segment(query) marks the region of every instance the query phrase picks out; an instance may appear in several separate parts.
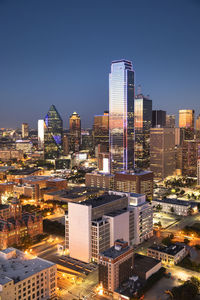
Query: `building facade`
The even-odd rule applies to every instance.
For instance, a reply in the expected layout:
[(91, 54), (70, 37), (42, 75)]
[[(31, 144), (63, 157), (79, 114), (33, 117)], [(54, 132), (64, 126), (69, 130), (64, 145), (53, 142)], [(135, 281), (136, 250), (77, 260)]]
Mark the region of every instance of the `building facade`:
[(183, 129), (184, 133), (184, 139), (189, 140), (193, 140), (194, 138), (194, 114), (195, 114), (194, 110), (179, 110), (179, 127)]
[(152, 127), (155, 127), (162, 128), (166, 126), (166, 111), (160, 110), (153, 110), (152, 113)]
[(135, 138), (135, 166), (138, 168), (146, 169), (149, 167), (150, 163), (150, 129), (152, 126), (152, 100), (149, 99), (141, 94), (136, 96), (134, 103), (134, 116)]
[(103, 115), (96, 115), (94, 116), (93, 133), (93, 143), (94, 147), (100, 144), (106, 145), (106, 152), (108, 151), (109, 147), (109, 112), (105, 110)]
[(29, 134), (29, 125), (26, 123), (22, 123), (22, 138), (24, 139), (28, 138)]
[(175, 135), (174, 128), (152, 128), (150, 132), (150, 170), (154, 172), (154, 177), (157, 179), (163, 179), (174, 174), (175, 170)]
[(79, 115), (75, 112), (70, 116), (69, 122), (70, 138), (70, 150), (74, 152), (79, 152), (81, 143), (81, 120)]
[(111, 173), (118, 171), (122, 171), (134, 168), (134, 73), (131, 61), (123, 60), (113, 61), (111, 67), (111, 72), (109, 75), (109, 137), (110, 159), (110, 165)]
[(62, 119), (54, 105), (51, 105), (50, 109), (45, 117), (44, 124), (44, 151), (45, 159), (54, 159), (59, 157), (62, 153), (63, 133), (63, 123)]

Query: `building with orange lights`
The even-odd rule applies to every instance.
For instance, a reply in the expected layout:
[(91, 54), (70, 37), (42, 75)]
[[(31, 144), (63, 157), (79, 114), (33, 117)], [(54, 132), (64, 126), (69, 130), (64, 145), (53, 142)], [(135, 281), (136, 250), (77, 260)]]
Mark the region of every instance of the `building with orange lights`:
[(81, 120), (79, 115), (75, 112), (70, 116), (69, 122), (70, 140), (70, 150), (74, 152), (79, 152), (81, 143)]

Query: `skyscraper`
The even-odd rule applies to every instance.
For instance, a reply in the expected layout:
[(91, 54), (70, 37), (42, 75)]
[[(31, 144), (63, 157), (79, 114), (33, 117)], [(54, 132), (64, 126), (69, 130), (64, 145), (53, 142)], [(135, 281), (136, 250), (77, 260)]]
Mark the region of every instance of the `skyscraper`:
[(151, 128), (150, 135), (150, 170), (154, 172), (154, 175), (156, 179), (163, 179), (169, 176), (173, 175), (173, 174), (175, 170), (175, 132), (174, 128)]
[(135, 97), (134, 106), (134, 115), (135, 137), (135, 163), (136, 167), (140, 168), (144, 168), (144, 169), (149, 167), (150, 159), (150, 129), (152, 125), (152, 100), (149, 99), (141, 94)]
[(45, 158), (48, 159), (54, 159), (59, 157), (59, 156), (62, 152), (63, 132), (63, 123), (62, 119), (55, 106), (53, 105), (52, 104), (45, 118), (44, 123), (45, 127), (44, 134), (44, 150)]
[(199, 140), (200, 138), (200, 114), (199, 114), (196, 120), (196, 135)]
[(175, 126), (176, 116), (174, 115), (166, 115), (166, 127), (171, 128), (175, 128)]
[(132, 62), (125, 60), (120, 60), (116, 61), (113, 61), (111, 67), (111, 72), (109, 75), (109, 137), (110, 159), (110, 168), (112, 173), (118, 171), (123, 171), (134, 168), (134, 73), (132, 65)]
[(27, 123), (22, 123), (22, 138), (24, 139), (28, 138), (29, 134), (29, 127)]
[(44, 147), (44, 120), (42, 119), (43, 120), (38, 120), (38, 149), (42, 150)]
[(166, 126), (166, 111), (160, 110), (153, 110), (152, 113), (152, 127), (158, 127), (162, 128)]
[(184, 129), (182, 129), (184, 132), (184, 139), (188, 140), (192, 140), (194, 137), (194, 110), (179, 110), (179, 127)]
[(81, 140), (81, 120), (79, 115), (75, 112), (70, 116), (69, 122), (70, 136), (70, 150), (74, 152), (79, 152), (80, 148)]
[(107, 146), (108, 149), (109, 147), (109, 113), (106, 111), (105, 110), (103, 115), (95, 115), (94, 117), (93, 132), (94, 146), (96, 146), (99, 144), (103, 144)]

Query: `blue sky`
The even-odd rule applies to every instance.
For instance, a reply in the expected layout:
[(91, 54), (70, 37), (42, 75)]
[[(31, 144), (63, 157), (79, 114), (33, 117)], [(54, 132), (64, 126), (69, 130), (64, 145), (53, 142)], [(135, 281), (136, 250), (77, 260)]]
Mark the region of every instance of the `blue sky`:
[(83, 127), (91, 126), (94, 114), (100, 114), (108, 108), (108, 77), (111, 61), (124, 58), (132, 60), (136, 75), (136, 86), (141, 83), (143, 93), (150, 95), (155, 109), (164, 109), (169, 113), (178, 114), (178, 109), (191, 108), (196, 110), (196, 115), (200, 113), (199, 81), (200, 77), (200, 0), (194, 0), (96, 0), (74, 1), (62, 0), (0, 0), (0, 127), (13, 127), (20, 126), (22, 122), (28, 122), (31, 126), (36, 128), (38, 119), (43, 118), (51, 104), (55, 104), (64, 121), (64, 127), (68, 126), (68, 116), (76, 110), (81, 116)]

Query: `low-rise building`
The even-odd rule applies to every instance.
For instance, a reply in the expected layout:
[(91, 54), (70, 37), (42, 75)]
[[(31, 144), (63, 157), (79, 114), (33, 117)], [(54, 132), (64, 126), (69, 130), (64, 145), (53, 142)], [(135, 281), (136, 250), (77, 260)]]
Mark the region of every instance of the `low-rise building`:
[(31, 239), (38, 235), (43, 233), (43, 221), (42, 216), (26, 213), (23, 213), (21, 217), (16, 219), (13, 217), (6, 219), (0, 219), (0, 249), (4, 249), (15, 244), (20, 244), (21, 240), (28, 235)]
[(141, 279), (146, 280), (155, 273), (159, 271), (162, 266), (162, 264), (160, 260), (153, 258), (149, 256), (142, 255), (137, 253), (135, 253), (134, 258), (134, 263), (133, 274), (137, 276)]
[(178, 263), (186, 256), (188, 252), (187, 251), (186, 246), (181, 245), (177, 244), (173, 244), (169, 246), (155, 245), (152, 246), (147, 249), (147, 255), (161, 261), (164, 264), (169, 265), (173, 265)]
[(40, 258), (36, 258), (32, 255), (28, 255), (14, 248), (8, 248), (0, 252), (0, 299), (5, 300), (23, 300), (42, 299), (46, 300), (49, 299), (53, 299), (56, 297), (57, 279), (57, 269), (56, 264)]
[(155, 199), (152, 201), (152, 205), (156, 208), (159, 205), (162, 211), (166, 213), (172, 213), (178, 215), (185, 216), (189, 215), (193, 213), (197, 213), (198, 211), (197, 203), (196, 205), (194, 202), (190, 203), (192, 202), (176, 199), (164, 198), (163, 200)]
[(128, 245), (128, 242), (121, 240), (116, 240), (112, 247), (99, 254), (99, 282), (103, 287), (104, 290), (108, 291), (111, 296), (115, 290), (124, 282), (128, 280), (133, 274), (134, 262), (133, 248)]

